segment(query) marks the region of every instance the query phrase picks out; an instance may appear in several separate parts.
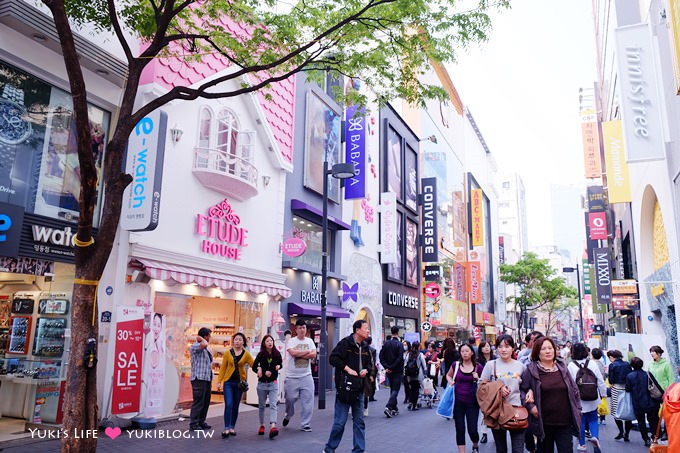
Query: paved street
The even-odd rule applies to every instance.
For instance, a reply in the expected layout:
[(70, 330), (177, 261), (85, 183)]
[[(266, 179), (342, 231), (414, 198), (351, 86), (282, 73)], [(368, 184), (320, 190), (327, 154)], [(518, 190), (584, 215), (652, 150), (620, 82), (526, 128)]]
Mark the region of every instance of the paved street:
[[(144, 431), (125, 431), (113, 441), (100, 431), (97, 451), (118, 453), (151, 452), (208, 452), (223, 451), (257, 453), (261, 452), (296, 453), (302, 451), (316, 453), (321, 452), (329, 434), (333, 413), (334, 393), (328, 393), (327, 409), (320, 411), (315, 409), (311, 433), (299, 431), (299, 420), (296, 415), (287, 428), (281, 428), (281, 434), (274, 441), (257, 434), (258, 422), (257, 409), (243, 405), (236, 428), (238, 436), (225, 439), (220, 439), (221, 416), (213, 416), (207, 421), (215, 428), (213, 438), (195, 439), (139, 438), (143, 436), (154, 436), (188, 428), (188, 421), (173, 421), (159, 424), (156, 430)], [(414, 450), (424, 447), (433, 452), (457, 452), (455, 445), (455, 432), (453, 423), (436, 415), (435, 410), (425, 408), (415, 412), (407, 412), (405, 405), (400, 405), (402, 414), (389, 420), (382, 414), (389, 390), (380, 390), (376, 396), (379, 401), (370, 403), (369, 415), (366, 419), (367, 431), (367, 452), (389, 452), (396, 453)], [(631, 432), (631, 442), (613, 441), (617, 430), (612, 419), (608, 418), (606, 426), (601, 426), (602, 452), (646, 452), (638, 431)], [(0, 449), (5, 453), (34, 452), (46, 453), (59, 451), (59, 442), (28, 438), (0, 443)], [(350, 452), (352, 448), (351, 418), (337, 452)], [(480, 453), (492, 453), (496, 451), (491, 437), (488, 444), (480, 445)], [(284, 407), (280, 406), (279, 421)], [(468, 442), (468, 453), (472, 445)]]

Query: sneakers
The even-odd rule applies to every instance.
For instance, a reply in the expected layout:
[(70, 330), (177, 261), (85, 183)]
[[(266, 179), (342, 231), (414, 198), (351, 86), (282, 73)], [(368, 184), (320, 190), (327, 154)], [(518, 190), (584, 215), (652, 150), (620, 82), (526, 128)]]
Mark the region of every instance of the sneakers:
[(302, 431), (307, 432), (311, 432), (312, 430), (311, 426), (309, 425), (305, 425), (301, 427)]
[(577, 447), (577, 451), (580, 452), (587, 452), (588, 450), (586, 445), (580, 445)]
[(290, 420), (287, 418), (287, 414), (285, 417), (284, 415), (284, 418), (282, 422), (282, 424), (285, 428), (288, 425)]
[(274, 439), (277, 435), (278, 437), (279, 432), (277, 428), (276, 427), (272, 427), (270, 430), (269, 434), (269, 438), (272, 439)]
[(384, 411), (384, 415), (385, 414), (387, 418), (391, 418), (392, 416), (392, 411), (391, 409), (386, 407)]
[(597, 437), (592, 437), (587, 441), (589, 442), (594, 446), (592, 447), (600, 449), (600, 443)]
[(396, 409), (391, 411), (392, 415), (393, 416), (397, 416), (399, 415), (399, 411)]
[(407, 406), (407, 410), (410, 411), (413, 409), (413, 406), (410, 402)]
[(258, 435), (264, 435), (265, 433), (265, 427), (262, 425), (261, 424), (258, 431)]
[(367, 417), (369, 414), (368, 408), (364, 409), (364, 417)]
[(484, 444), (487, 443), (487, 434), (485, 433), (481, 435), (480, 443)]

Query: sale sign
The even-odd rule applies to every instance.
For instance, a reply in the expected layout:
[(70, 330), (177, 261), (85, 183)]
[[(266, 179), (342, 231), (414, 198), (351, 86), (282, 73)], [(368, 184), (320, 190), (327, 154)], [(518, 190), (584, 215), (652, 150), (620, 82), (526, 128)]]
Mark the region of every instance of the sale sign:
[(119, 414), (135, 412), (139, 412), (142, 375), (142, 366), (144, 315), (144, 307), (124, 307), (118, 306), (117, 311), (115, 341), (114, 373), (112, 395), (112, 414)]

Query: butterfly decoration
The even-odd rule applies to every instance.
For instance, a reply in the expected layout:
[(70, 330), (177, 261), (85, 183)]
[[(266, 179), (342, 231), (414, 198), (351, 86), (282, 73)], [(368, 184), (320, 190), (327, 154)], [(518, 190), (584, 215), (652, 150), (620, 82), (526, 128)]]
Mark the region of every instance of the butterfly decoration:
[(342, 282), (342, 288), (343, 292), (342, 301), (347, 302), (351, 298), (354, 302), (358, 302), (358, 289), (359, 287), (358, 282), (354, 283), (351, 287), (345, 282)]

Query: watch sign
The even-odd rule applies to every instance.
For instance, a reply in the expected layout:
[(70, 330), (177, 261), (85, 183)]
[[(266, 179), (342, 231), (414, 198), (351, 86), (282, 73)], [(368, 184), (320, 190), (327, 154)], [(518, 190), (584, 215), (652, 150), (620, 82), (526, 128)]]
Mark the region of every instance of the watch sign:
[(24, 211), (24, 207), (5, 203), (0, 203), (0, 256), (17, 257), (19, 253), (20, 235), (23, 225)]

